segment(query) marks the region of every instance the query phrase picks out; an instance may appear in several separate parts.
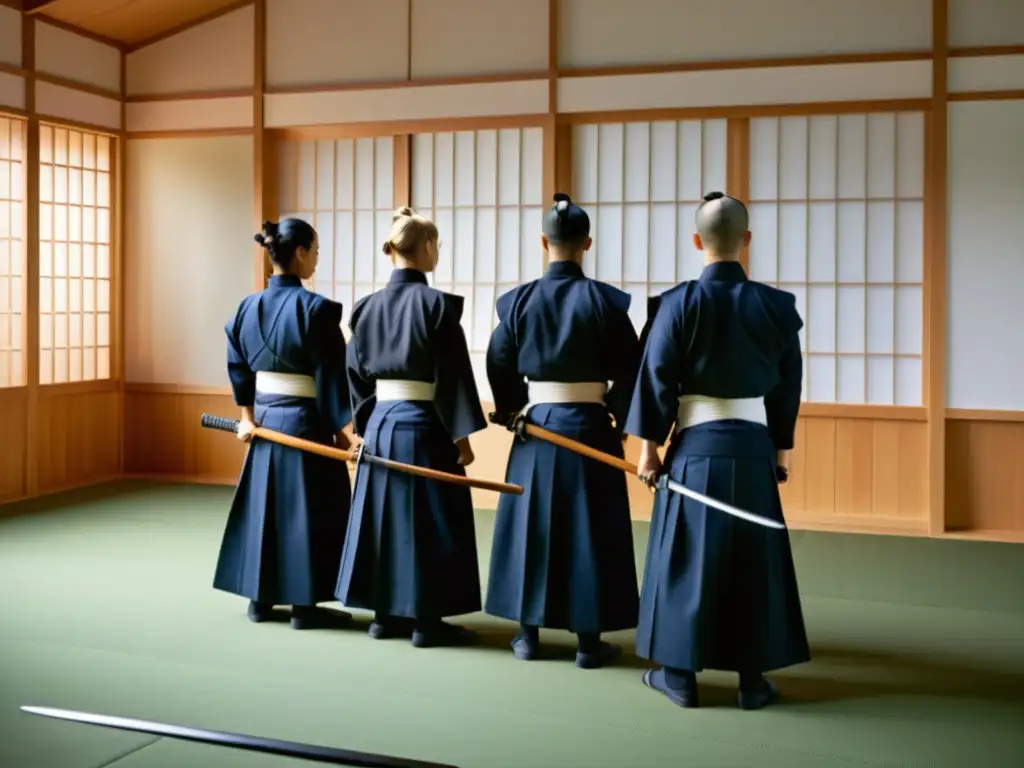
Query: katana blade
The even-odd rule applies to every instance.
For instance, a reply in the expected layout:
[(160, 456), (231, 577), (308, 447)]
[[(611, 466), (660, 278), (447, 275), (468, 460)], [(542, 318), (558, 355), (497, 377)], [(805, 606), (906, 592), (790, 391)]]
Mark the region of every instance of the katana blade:
[(455, 766), (360, 752), (234, 733), (122, 717), (45, 707), (21, 706), (23, 712), (48, 718), (75, 722), (120, 730), (147, 733), (159, 736), (249, 751), (286, 756), (320, 763), (367, 768), (456, 768)]
[[(513, 427), (513, 431), (519, 434), (540, 439), (613, 467), (632, 475), (637, 475), (638, 469), (636, 465), (625, 460), (566, 437), (519, 419)], [(723, 512), (752, 523), (775, 529), (786, 529), (785, 524), (741, 509), (721, 501), (689, 489), (664, 474), (657, 483), (657, 487), (685, 496)], [(495, 414), (491, 414), (491, 422), (496, 423), (504, 423)]]
[(786, 528), (785, 524), (757, 514), (746, 511), (721, 501), (692, 490), (673, 480), (666, 475), (662, 475), (657, 482), (657, 486), (692, 499), (730, 515), (766, 527), (781, 530)]

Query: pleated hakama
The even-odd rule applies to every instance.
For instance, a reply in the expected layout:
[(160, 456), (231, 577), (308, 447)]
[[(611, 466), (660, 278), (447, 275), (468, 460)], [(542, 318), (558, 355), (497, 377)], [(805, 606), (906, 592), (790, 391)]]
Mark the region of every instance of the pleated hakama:
[[(602, 633), (636, 627), (639, 597), (626, 478), (623, 472), (544, 441), (530, 438), (525, 442), (515, 441), (509, 457), (505, 481), (524, 487), (522, 496), (503, 495), (499, 502), (493, 539), (486, 608), (489, 614), (528, 625), (584, 633)], [(622, 458), (622, 444), (611, 424), (606, 407), (597, 405), (537, 405), (529, 413), (531, 423)]]
[[(788, 531), (767, 528), (734, 517), (667, 490), (660, 490), (655, 497), (642, 590), (636, 648), (639, 656), (665, 666), (695, 671), (706, 669), (749, 672), (764, 672), (810, 661), (810, 653), (804, 625)], [(732, 421), (698, 425), (676, 436), (665, 457), (665, 468), (672, 478), (691, 489), (746, 510), (780, 521), (784, 518), (775, 475), (775, 453), (767, 429), (754, 423)]]
[[(468, 488), (363, 463), (357, 471), (347, 534), (335, 591), (336, 599), (347, 607), (371, 610), (383, 615), (421, 619), (435, 619), (475, 612), (481, 609), (480, 579), (472, 498)], [(365, 448), (372, 455), (464, 476), (466, 471), (458, 463), (459, 452), (430, 402), (381, 402), (374, 406), (363, 436)]]
[[(346, 466), (341, 462), (269, 442), (255, 440), (250, 443), (230, 511), (215, 572), (214, 587), (264, 604), (307, 606), (332, 600), (348, 518), (351, 486)], [(254, 411), (258, 423), (271, 430), (330, 445), (331, 438), (313, 400), (258, 394)]]

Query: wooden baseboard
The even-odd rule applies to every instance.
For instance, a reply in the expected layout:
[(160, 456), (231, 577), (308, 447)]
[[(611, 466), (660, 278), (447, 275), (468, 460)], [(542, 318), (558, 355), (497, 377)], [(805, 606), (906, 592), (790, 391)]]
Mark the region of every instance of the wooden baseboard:
[[(202, 413), (234, 414), (237, 410), (227, 388), (127, 383), (121, 388), (53, 390), (40, 398), (36, 437), (39, 486), (37, 497), (122, 478), (233, 486), (244, 460), (245, 447), (227, 435), (212, 433), (199, 425)], [(924, 462), (927, 426), (915, 409), (838, 410), (832, 405), (802, 410), (793, 459), (791, 481), (782, 488), (784, 507), (792, 529), (919, 536), (928, 536), (926, 497), (927, 474)], [(1024, 412), (947, 409), (946, 531), (947, 538), (1001, 541), (1024, 541)], [(0, 446), (0, 504), (28, 500), (25, 409), (26, 389), (0, 390), (0, 411), (8, 438)], [(503, 479), (512, 437), (504, 428), (492, 427), (472, 438), (477, 461), (468, 470), (472, 477)], [(632, 516), (638, 520), (650, 520), (653, 496), (635, 477), (628, 480)], [(497, 494), (475, 491), (473, 504), (485, 510), (497, 507)], [(625, 446), (627, 458), (636, 462), (640, 445), (631, 438)], [(112, 432), (123, 423), (123, 472), (120, 465), (121, 436)], [(124, 418), (117, 420), (123, 400)]]

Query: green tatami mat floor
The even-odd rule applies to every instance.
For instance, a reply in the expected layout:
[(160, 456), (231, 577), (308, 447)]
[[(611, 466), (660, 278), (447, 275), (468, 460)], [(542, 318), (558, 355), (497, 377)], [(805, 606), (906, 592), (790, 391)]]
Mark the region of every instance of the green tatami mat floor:
[[(574, 668), (572, 637), (550, 632), (544, 638), (562, 644), (566, 659), (528, 663), (513, 660), (507, 645), (516, 628), (478, 614), (465, 619), (485, 636), (482, 648), (416, 650), (406, 641), (371, 641), (365, 634), (366, 618), (352, 631), (294, 632), (287, 625), (249, 624), (244, 601), (214, 591), (210, 584), (231, 490), (124, 483), (0, 511), (0, 531), (0, 760), (2, 768), (185, 768), (285, 768), (309, 763), (47, 720), (20, 714), (21, 704), (63, 707), (273, 737), (453, 764), (462, 768), (747, 766), (793, 768), (808, 766), (1024, 766), (1024, 546), (796, 532), (792, 538), (815, 661), (775, 675), (786, 700), (770, 710), (743, 713), (734, 707), (734, 677), (710, 672), (701, 677), (703, 709), (685, 712), (641, 685), (642, 663), (632, 655), (632, 632), (613, 636), (630, 650), (620, 666), (591, 672)], [(481, 570), (486, 577), (492, 515), (479, 513)], [(643, 557), (647, 526), (637, 523), (637, 551)]]

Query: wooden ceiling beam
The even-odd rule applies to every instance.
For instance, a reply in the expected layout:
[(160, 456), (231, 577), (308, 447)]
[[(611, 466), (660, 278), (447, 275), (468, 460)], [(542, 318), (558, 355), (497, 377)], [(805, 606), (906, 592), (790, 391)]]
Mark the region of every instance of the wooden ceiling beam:
[(32, 14), (38, 13), (44, 11), (46, 7), (54, 4), (57, 0), (23, 0), (22, 5), (22, 9), (25, 13)]

